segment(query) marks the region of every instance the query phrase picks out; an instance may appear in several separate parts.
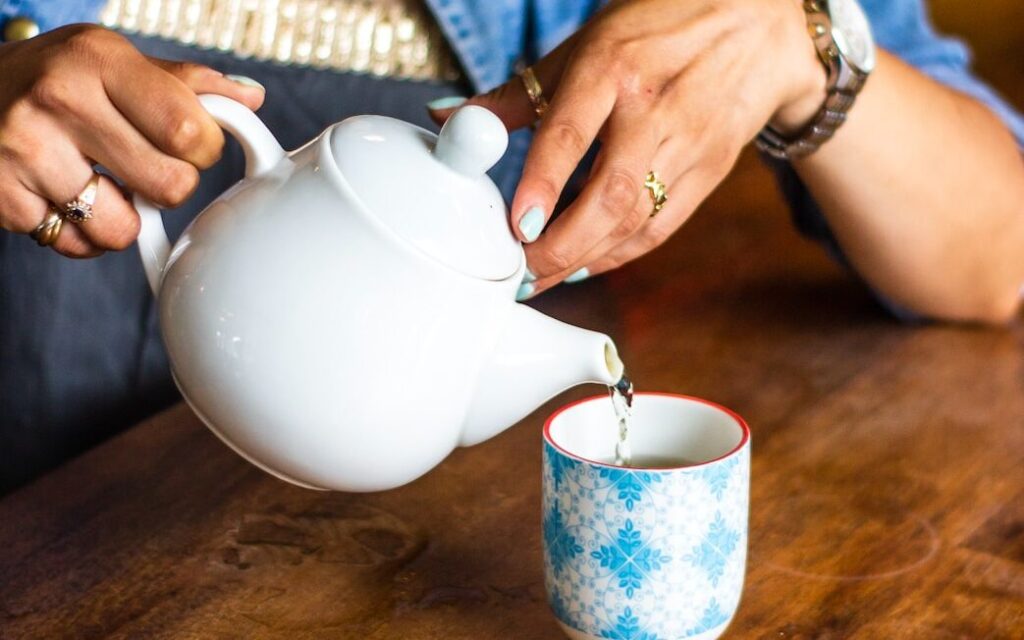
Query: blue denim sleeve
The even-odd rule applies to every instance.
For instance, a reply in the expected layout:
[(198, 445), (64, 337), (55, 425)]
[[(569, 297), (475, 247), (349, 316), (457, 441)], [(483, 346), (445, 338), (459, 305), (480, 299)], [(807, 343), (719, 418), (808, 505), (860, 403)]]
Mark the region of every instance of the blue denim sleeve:
[(28, 18), (38, 23), (42, 31), (47, 31), (67, 24), (87, 22), (95, 22), (105, 0), (0, 0), (0, 26), (8, 19), (18, 16)]
[[(960, 40), (938, 34), (933, 27), (923, 0), (862, 0), (862, 4), (869, 17), (878, 45), (937, 81), (974, 98), (987, 106), (1002, 119), (1024, 150), (1024, 118), (1000, 96), (971, 72), (971, 52)], [(831, 256), (846, 267), (850, 266), (818, 206), (788, 163), (769, 160), (769, 165), (773, 168), (784, 196), (790, 204), (795, 225), (801, 233), (821, 243)], [(905, 320), (920, 320), (912, 314), (878, 295), (881, 303), (898, 317)]]

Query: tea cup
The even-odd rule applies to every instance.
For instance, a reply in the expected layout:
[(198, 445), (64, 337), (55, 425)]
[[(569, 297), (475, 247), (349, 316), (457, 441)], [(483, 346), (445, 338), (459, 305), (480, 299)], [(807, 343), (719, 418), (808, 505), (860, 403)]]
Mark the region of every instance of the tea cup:
[(717, 639), (724, 632), (737, 609), (743, 587), (746, 557), (750, 466), (750, 430), (744, 420), (728, 409), (704, 400), (675, 394), (637, 393), (628, 436), (633, 460), (677, 460), (678, 466), (643, 468), (617, 466), (613, 461), (619, 426), (608, 396), (588, 398), (560, 409), (545, 422), (543, 437), (543, 534), (546, 586), (549, 604), (564, 632), (574, 640), (608, 639), (635, 640)]

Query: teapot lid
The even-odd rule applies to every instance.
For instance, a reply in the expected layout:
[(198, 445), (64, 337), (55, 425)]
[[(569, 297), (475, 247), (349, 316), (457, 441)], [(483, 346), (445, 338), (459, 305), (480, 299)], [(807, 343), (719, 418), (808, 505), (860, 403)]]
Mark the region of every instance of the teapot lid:
[(340, 122), (331, 132), (331, 147), (338, 168), (367, 209), (391, 230), (436, 260), (467, 275), (486, 280), (504, 280), (517, 272), (523, 258), (521, 246), (510, 230), (506, 205), (497, 187), (485, 173), (503, 155), (508, 143), (508, 133), (498, 117), (481, 106), (465, 106), (451, 116), (438, 135), (406, 122), (383, 116), (357, 116)]

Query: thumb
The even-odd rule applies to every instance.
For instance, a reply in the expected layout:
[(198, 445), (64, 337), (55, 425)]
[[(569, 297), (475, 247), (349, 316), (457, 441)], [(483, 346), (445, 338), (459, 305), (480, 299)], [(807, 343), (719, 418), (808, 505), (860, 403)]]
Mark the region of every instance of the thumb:
[(475, 105), (484, 107), (496, 114), (510, 132), (532, 124), (537, 118), (534, 108), (527, 95), (519, 77), (514, 77), (487, 93), (477, 95), (467, 99), (461, 99), (457, 97), (443, 98), (431, 102), (426, 105), (429, 115), (438, 125), (442, 125), (459, 108), (465, 105)]
[(265, 97), (265, 90), (262, 85), (250, 78), (239, 76), (226, 76), (215, 70), (203, 65), (186, 62), (171, 61), (152, 57), (148, 61), (174, 76), (185, 84), (196, 94), (217, 94), (236, 100), (255, 112), (262, 104)]

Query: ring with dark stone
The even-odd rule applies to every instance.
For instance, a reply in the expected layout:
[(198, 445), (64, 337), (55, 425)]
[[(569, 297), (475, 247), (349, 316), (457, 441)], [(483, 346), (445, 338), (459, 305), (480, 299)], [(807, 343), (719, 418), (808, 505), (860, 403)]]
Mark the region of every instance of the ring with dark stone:
[(81, 223), (93, 217), (92, 208), (90, 204), (77, 200), (64, 204), (64, 217), (68, 220), (77, 224)]
[(72, 200), (61, 206), (61, 212), (65, 219), (77, 224), (81, 224), (93, 217), (93, 206), (95, 202), (100, 174), (94, 172), (84, 189)]

